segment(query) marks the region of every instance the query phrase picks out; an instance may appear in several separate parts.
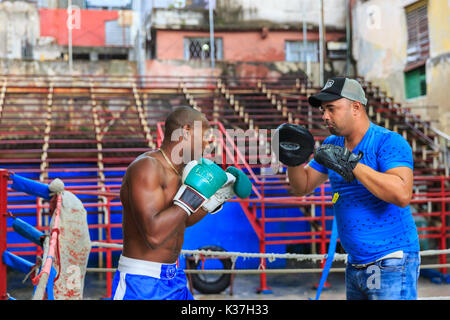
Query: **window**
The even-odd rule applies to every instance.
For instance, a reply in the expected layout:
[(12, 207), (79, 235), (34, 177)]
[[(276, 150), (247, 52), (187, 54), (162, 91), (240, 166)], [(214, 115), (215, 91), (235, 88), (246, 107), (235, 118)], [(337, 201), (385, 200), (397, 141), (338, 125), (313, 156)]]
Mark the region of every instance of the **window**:
[(286, 41), (285, 43), (286, 61), (297, 62), (307, 62), (308, 60), (311, 62), (318, 62), (318, 42), (314, 41), (307, 41), (305, 46), (304, 41)]
[(426, 95), (426, 78), (425, 65), (417, 68), (409, 71), (405, 72), (405, 82), (406, 98), (408, 99)]
[[(187, 60), (198, 60), (196, 59), (203, 60), (210, 59), (210, 38), (184, 38), (184, 59)], [(214, 41), (215, 53), (214, 57), (218, 60), (223, 60), (222, 47), (222, 38), (215, 38)]]
[(132, 9), (132, 1), (130, 0), (86, 0), (85, 2), (86, 4), (86, 8), (103, 9), (107, 10), (109, 9), (111, 10), (116, 9), (123, 10), (128, 9)]
[(22, 39), (22, 59), (27, 60), (32, 60), (33, 58), (33, 47), (28, 40), (26, 40)]
[(406, 14), (408, 38), (407, 53), (407, 67), (410, 66), (416, 65), (426, 60), (429, 56), (429, 38), (428, 29), (427, 6), (426, 1), (419, 1), (408, 7), (406, 7)]
[(405, 94), (407, 99), (413, 98), (426, 95), (426, 61), (429, 56), (429, 39), (428, 28), (427, 5), (427, 0), (421, 0), (405, 8), (406, 13), (407, 29), (408, 42), (407, 47), (407, 55), (406, 66), (404, 70), (405, 88)]

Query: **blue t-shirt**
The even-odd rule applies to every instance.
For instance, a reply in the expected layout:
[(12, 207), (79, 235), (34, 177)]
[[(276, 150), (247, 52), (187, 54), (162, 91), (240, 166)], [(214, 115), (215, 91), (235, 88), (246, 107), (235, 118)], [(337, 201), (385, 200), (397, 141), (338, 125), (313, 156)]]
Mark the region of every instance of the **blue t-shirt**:
[[(346, 182), (339, 174), (319, 164), (314, 159), (309, 162), (309, 166), (320, 172), (328, 175), (333, 193), (339, 193), (339, 198), (333, 207), (338, 229), (339, 238), (344, 249), (348, 254), (348, 262), (353, 263), (368, 263), (380, 258), (387, 254), (400, 250), (406, 251), (420, 251), (417, 229), (408, 205), (404, 208), (386, 202), (376, 197), (356, 179), (350, 183)], [(371, 123), (369, 128), (361, 141), (352, 152), (358, 154), (362, 150), (363, 156), (360, 162), (381, 173), (396, 167), (408, 167), (413, 169), (413, 158), (411, 148), (406, 140), (399, 134)], [(344, 147), (344, 137), (332, 136), (326, 138), (323, 144), (331, 144)]]

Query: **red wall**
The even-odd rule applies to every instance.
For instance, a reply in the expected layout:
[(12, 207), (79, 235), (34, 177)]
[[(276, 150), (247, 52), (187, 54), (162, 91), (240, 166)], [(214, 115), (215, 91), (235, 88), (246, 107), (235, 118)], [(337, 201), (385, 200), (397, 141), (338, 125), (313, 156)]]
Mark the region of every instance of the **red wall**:
[[(264, 39), (260, 31), (240, 31), (238, 32), (215, 32), (215, 38), (222, 38), (223, 54), (223, 60), (229, 61), (252, 62), (268, 62), (285, 61), (285, 40), (299, 41), (303, 39), (301, 31), (269, 31)], [(183, 38), (187, 37), (200, 37), (209, 38), (209, 32), (203, 32), (172, 30), (158, 30), (156, 37), (156, 58), (162, 60), (184, 60)], [(328, 32), (326, 35), (327, 41), (335, 41), (346, 36), (341, 32)], [(308, 40), (319, 40), (318, 33), (308, 33)]]
[[(118, 19), (118, 11), (100, 10), (81, 10), (81, 22), (80, 29), (72, 29), (72, 46), (105, 46), (105, 21)], [(39, 9), (40, 19), (40, 36), (42, 37), (47, 36), (55, 38), (58, 45), (68, 45), (68, 38), (67, 19), (68, 15), (66, 9)]]

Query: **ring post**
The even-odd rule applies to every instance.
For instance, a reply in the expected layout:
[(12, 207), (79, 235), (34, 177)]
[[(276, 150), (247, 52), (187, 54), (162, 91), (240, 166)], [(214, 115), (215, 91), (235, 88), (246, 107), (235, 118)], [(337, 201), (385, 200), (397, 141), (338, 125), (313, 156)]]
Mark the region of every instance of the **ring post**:
[(0, 169), (0, 300), (8, 300), (7, 291), (7, 267), (2, 258), (3, 254), (7, 248), (7, 187), (9, 176), (8, 171), (4, 169)]

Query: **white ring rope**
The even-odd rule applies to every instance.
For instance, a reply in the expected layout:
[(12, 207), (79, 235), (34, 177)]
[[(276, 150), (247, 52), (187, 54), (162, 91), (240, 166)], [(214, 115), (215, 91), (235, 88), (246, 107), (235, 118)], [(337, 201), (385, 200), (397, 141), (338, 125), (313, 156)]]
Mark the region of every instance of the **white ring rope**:
[[(277, 253), (252, 253), (230, 252), (222, 251), (200, 250), (182, 250), (181, 255), (191, 255), (198, 256), (203, 255), (227, 257), (259, 258), (267, 258), (269, 262), (272, 262), (276, 259), (294, 259), (298, 261), (302, 261), (309, 260), (314, 262), (324, 260), (327, 256), (327, 254), (303, 254), (283, 253), (285, 254)], [(445, 254), (450, 254), (450, 249), (445, 249), (441, 250), (425, 250), (419, 252), (420, 256), (429, 256)], [(115, 243), (95, 242), (91, 242), (91, 246), (109, 248), (115, 248), (122, 249), (124, 245)], [(347, 254), (343, 254), (335, 253), (333, 261), (347, 261)]]
[[(257, 274), (265, 273), (270, 274), (320, 273), (324, 270), (322, 268), (294, 269), (271, 269), (263, 268), (262, 264), (256, 269), (234, 269), (237, 257), (250, 258), (267, 258), (270, 263), (278, 258), (295, 259), (298, 261), (303, 261), (307, 260), (314, 261), (320, 261), (327, 257), (327, 254), (297, 254), (287, 253), (283, 254), (275, 253), (248, 253), (220, 251), (202, 250), (182, 250), (180, 254), (187, 255), (194, 255), (196, 263), (202, 255), (226, 257), (230, 257), (232, 261), (232, 269), (186, 269), (183, 271), (187, 274)], [(441, 250), (425, 250), (419, 252), (420, 256), (429, 256), (445, 254), (450, 254), (450, 249), (445, 249)], [(123, 249), (123, 244), (99, 242), (91, 242), (92, 247), (116, 248)], [(116, 268), (87, 268), (86, 272), (115, 272)], [(418, 297), (418, 300), (450, 300), (450, 296), (438, 296), (436, 297)], [(430, 264), (421, 266), (425, 268), (450, 268), (450, 264)], [(347, 254), (335, 254), (333, 261), (343, 261), (347, 262)], [(330, 268), (329, 272), (345, 272), (345, 268)]]

